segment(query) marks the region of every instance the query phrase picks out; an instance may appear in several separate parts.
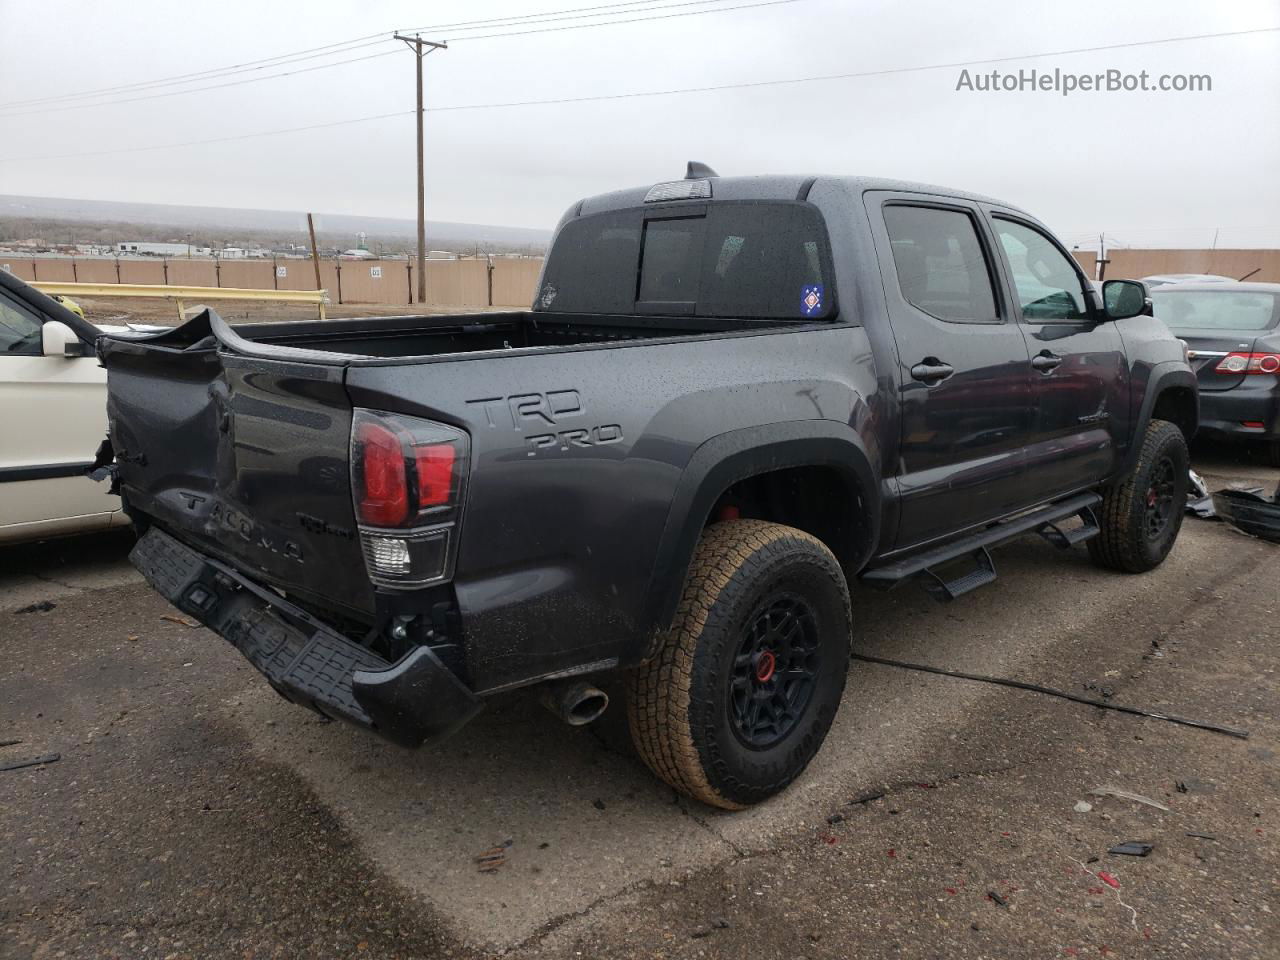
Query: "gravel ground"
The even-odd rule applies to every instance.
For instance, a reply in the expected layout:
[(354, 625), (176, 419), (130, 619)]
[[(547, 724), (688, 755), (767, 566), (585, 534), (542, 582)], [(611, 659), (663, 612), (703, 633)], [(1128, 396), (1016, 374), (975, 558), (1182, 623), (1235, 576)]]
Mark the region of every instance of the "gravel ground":
[[(784, 797), (744, 814), (721, 814), (673, 799), (640, 769), (612, 710), (599, 730), (567, 731), (521, 697), (496, 706), (456, 741), (416, 755), (387, 750), (279, 700), (223, 641), (165, 618), (172, 611), (128, 570), (128, 537), (70, 540), (0, 551), (0, 742), (0, 763), (56, 752), (61, 761), (0, 773), (0, 957), (471, 957), (497, 953), (533, 957), (1280, 957), (1280, 768), (1277, 549), (1212, 523), (1189, 520), (1171, 562), (1148, 577), (1115, 577), (1031, 539), (1000, 551), (998, 583), (945, 607), (914, 591), (856, 594), (859, 651), (1007, 675), (1250, 730), (1248, 741), (961, 680), (856, 663), (840, 722), (811, 772)], [(1197, 451), (1197, 465), (1213, 484), (1280, 477), (1229, 452)], [(505, 868), (479, 876), (469, 858), (502, 835), (516, 839)], [(1103, 784), (1138, 792), (1169, 810), (1091, 792)], [(1154, 844), (1145, 859), (1107, 854), (1123, 840)], [(18, 612), (41, 599), (52, 608)]]

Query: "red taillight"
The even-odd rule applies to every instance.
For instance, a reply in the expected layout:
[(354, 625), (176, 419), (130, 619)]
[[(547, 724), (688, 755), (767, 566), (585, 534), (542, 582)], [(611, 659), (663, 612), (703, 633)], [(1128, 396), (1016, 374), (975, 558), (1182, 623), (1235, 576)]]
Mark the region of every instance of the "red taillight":
[(407, 416), (357, 409), (353, 417), (351, 460), (353, 497), (359, 522), (369, 527), (418, 529), (451, 522), (461, 501), (469, 445), (466, 435), (451, 426)]
[(1222, 359), (1215, 368), (1215, 373), (1231, 375), (1273, 375), (1280, 374), (1280, 354), (1268, 353), (1254, 353), (1232, 352)]
[(449, 504), (452, 491), (456, 452), (451, 443), (425, 445), (414, 449), (418, 487), (418, 500), (420, 508)]
[(359, 471), (360, 487), (356, 492), (357, 505), (361, 521), (375, 526), (392, 527), (402, 524), (409, 518), (411, 506), (405, 460), (400, 437), (393, 431), (375, 422), (366, 421), (357, 424), (355, 448), (360, 467)]

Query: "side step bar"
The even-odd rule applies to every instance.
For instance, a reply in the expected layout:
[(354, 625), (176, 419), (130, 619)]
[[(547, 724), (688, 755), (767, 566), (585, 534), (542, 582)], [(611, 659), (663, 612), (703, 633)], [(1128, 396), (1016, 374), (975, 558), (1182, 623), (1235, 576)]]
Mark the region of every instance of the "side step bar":
[[(1059, 548), (1067, 549), (1098, 534), (1100, 530), (1093, 508), (1102, 501), (1097, 493), (1085, 493), (994, 524), (956, 540), (915, 555), (866, 570), (859, 578), (872, 586), (886, 590), (919, 576), (927, 577), (926, 589), (940, 601), (951, 600), (995, 580), (997, 575), (988, 549), (1034, 531)], [(973, 567), (966, 573), (948, 578), (937, 569), (967, 557), (973, 559)], [(1080, 517), (1082, 525), (1066, 530), (1060, 524), (1071, 517)]]

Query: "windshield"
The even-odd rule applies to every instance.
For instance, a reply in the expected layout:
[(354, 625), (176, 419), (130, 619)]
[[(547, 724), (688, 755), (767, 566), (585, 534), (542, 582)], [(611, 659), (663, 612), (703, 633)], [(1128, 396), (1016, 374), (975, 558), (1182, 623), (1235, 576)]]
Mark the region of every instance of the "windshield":
[(1179, 290), (1177, 285), (1167, 285), (1151, 292), (1155, 315), (1172, 329), (1214, 329), (1246, 331), (1268, 329), (1276, 324), (1279, 297), (1272, 293), (1244, 291), (1200, 291)]
[(534, 310), (576, 313), (642, 313), (734, 319), (821, 319), (834, 313), (829, 246), (825, 224), (815, 207), (797, 202), (715, 202), (668, 207), (634, 208), (585, 217), (568, 222), (559, 233), (547, 262)]

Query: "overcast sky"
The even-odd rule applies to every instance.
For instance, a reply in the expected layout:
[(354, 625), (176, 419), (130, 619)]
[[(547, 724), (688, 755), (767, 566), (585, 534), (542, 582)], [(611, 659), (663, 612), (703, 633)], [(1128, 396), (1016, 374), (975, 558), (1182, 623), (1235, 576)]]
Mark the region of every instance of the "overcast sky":
[[(690, 157), (708, 162), (723, 174), (790, 172), (885, 175), (977, 190), (1023, 206), (1049, 223), (1070, 244), (1087, 244), (1100, 230), (1120, 244), (1208, 246), (1219, 229), (1218, 247), (1280, 245), (1280, 32), (977, 65), (970, 73), (1024, 69), (1211, 74), (1211, 93), (958, 92), (959, 68), (786, 85), (595, 102), (435, 112), (427, 115), (428, 219), (549, 228), (579, 196), (679, 176)], [(253, 73), (216, 77), (204, 86), (387, 52), (360, 62), (213, 90), (66, 110), (73, 101), (11, 106), (20, 102), (210, 70), (403, 28), (599, 6), (607, 0), (442, 0), (438, 2), (79, 2), (0, 0), (0, 155), (0, 193), (413, 217), (415, 197), (413, 116), (192, 147), (56, 159), (11, 160), (229, 137), (413, 109), (413, 55), (389, 41)], [(696, 4), (651, 0), (622, 7), (617, 18), (761, 4), (728, 12), (484, 39), (453, 26), (423, 34), (451, 45), (426, 59), (427, 107), (593, 96), (931, 65), (1280, 25), (1280, 0), (1104, 2), (876, 2), (721, 0)], [(119, 99), (185, 89), (170, 86), (112, 94)]]

